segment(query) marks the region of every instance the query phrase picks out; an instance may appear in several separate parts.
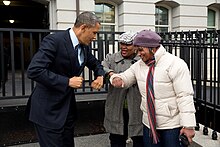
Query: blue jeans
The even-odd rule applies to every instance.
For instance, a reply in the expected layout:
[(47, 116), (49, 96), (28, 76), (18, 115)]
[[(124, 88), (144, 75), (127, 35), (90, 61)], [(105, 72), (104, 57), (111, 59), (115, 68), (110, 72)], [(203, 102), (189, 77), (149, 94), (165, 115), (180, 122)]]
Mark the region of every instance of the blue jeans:
[(157, 130), (157, 132), (159, 135), (159, 141), (160, 139), (159, 143), (155, 144), (153, 144), (152, 139), (149, 134), (149, 128), (144, 125), (143, 129), (144, 147), (183, 147), (180, 143), (179, 139), (180, 131), (181, 128), (170, 129), (162, 130)]

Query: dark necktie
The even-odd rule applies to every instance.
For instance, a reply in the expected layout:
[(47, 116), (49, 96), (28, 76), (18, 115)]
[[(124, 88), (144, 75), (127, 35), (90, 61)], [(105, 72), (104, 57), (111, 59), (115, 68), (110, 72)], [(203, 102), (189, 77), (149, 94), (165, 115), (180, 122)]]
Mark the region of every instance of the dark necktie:
[(153, 143), (156, 144), (159, 142), (159, 138), (157, 133), (156, 130), (156, 121), (155, 110), (154, 101), (155, 97), (154, 97), (153, 80), (155, 64), (155, 60), (153, 57), (153, 59), (149, 61), (146, 63), (149, 67), (149, 71), (148, 72), (146, 86), (147, 98), (147, 102), (148, 118), (150, 126), (150, 136), (153, 137)]
[(75, 47), (76, 51), (78, 60), (80, 67), (84, 61), (84, 56), (81, 45), (79, 44)]

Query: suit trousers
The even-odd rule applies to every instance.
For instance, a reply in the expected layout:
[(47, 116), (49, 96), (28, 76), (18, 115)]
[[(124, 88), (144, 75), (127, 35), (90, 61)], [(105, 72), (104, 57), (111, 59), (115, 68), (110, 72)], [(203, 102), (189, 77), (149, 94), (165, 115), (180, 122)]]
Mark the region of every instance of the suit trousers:
[(34, 124), (38, 139), (40, 146), (41, 147), (74, 147), (74, 126), (75, 118), (71, 110), (73, 109), (70, 109), (70, 112), (69, 112), (65, 123), (63, 127), (58, 129), (54, 129), (48, 128), (43, 127), (35, 123)]

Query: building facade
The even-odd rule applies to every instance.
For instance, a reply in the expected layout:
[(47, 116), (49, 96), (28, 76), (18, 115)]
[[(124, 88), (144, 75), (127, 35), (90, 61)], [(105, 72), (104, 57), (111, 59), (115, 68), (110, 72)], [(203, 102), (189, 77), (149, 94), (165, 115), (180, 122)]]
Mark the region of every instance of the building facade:
[(220, 27), (220, 0), (154, 0), (44, 0), (49, 2), (49, 13), (50, 29), (65, 29), (73, 26), (76, 16), (83, 11), (90, 11), (95, 12), (102, 22), (102, 30), (107, 31), (124, 31), (131, 30), (138, 31), (142, 29), (149, 29), (154, 30), (158, 32), (171, 31), (178, 31), (219, 29)]

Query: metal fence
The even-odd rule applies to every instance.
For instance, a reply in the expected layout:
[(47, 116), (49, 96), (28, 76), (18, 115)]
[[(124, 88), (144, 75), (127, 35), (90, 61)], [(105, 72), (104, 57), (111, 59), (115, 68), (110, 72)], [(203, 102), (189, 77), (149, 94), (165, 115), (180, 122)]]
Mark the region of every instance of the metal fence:
[[(204, 133), (208, 132), (206, 127), (209, 127), (220, 132), (220, 128), (216, 124), (220, 123), (218, 116), (220, 112), (220, 83), (219, 79), (220, 75), (220, 62), (219, 58), (220, 50), (220, 30), (213, 30), (211, 31), (200, 31), (178, 32), (169, 32), (160, 34), (163, 39), (161, 42), (168, 51), (185, 60), (191, 72), (192, 80), (194, 86), (195, 94), (194, 96), (197, 113), (196, 114), (197, 122), (205, 125)], [(45, 30), (13, 29), (0, 29), (0, 70), (1, 87), (0, 100), (13, 99), (27, 98), (30, 94), (34, 87), (34, 82), (29, 79), (27, 79), (26, 72), (27, 67), (32, 57), (38, 48), (43, 37), (48, 34), (57, 31)], [(119, 51), (118, 36), (121, 32), (99, 32), (97, 36), (97, 40), (93, 41), (91, 44), (93, 54), (101, 61), (104, 59), (106, 54), (110, 52), (113, 53)], [(92, 72), (87, 69), (86, 68), (82, 74), (85, 80), (82, 89), (76, 90), (76, 94), (94, 94), (106, 93), (108, 90), (108, 81), (100, 91), (94, 91), (89, 85), (94, 78)]]
[[(216, 125), (220, 122), (219, 116), (220, 114), (220, 79), (219, 81), (220, 73), (220, 62), (219, 58), (220, 52), (220, 30), (213, 30), (211, 31), (204, 31), (174, 32), (164, 33), (160, 34), (163, 39), (162, 43), (168, 51), (178, 56), (186, 61), (191, 72), (192, 81), (194, 86), (195, 95), (194, 96), (196, 109), (197, 111), (196, 116), (197, 122), (204, 124), (203, 132), (206, 136), (208, 133), (208, 127), (213, 129), (212, 135), (212, 139), (217, 139), (217, 135), (216, 130), (220, 133), (220, 127)], [(197, 123), (197, 129), (199, 129), (199, 125)]]
[[(37, 50), (44, 36), (48, 34), (58, 32), (51, 30), (40, 30), (18, 29), (0, 29), (0, 55), (1, 59), (0, 61), (1, 65), (0, 70), (0, 82), (1, 80), (0, 87), (0, 100), (7, 99), (12, 99), (27, 98), (30, 94), (34, 87), (34, 82), (29, 79), (27, 79), (26, 70), (29, 63), (34, 54)], [(110, 32), (100, 32), (97, 36), (97, 40), (93, 41), (91, 44), (93, 54), (101, 61), (109, 51), (113, 52), (118, 51), (118, 44), (116, 39), (119, 32), (114, 33)], [(85, 80), (81, 89), (76, 90), (76, 94), (106, 93), (108, 88), (107, 84), (99, 91), (95, 91), (89, 86), (94, 78), (91, 70), (85, 69), (82, 74)]]

